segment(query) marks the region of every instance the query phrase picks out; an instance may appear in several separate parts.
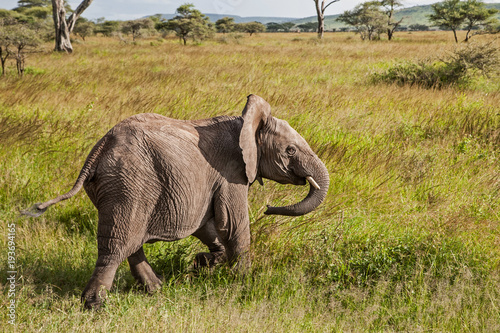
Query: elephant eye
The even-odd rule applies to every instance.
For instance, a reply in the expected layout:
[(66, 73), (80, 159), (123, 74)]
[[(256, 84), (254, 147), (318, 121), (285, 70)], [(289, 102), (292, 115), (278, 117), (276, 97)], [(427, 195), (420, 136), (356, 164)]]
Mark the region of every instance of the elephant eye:
[(286, 149), (286, 153), (290, 156), (296, 155), (295, 154), (296, 152), (296, 148), (292, 146), (288, 146)]

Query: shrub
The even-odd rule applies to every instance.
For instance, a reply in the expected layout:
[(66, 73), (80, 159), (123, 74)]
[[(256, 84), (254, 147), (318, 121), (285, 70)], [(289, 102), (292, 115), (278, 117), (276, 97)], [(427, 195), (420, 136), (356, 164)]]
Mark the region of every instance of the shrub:
[(493, 74), (497, 73), (500, 67), (500, 49), (492, 43), (485, 44), (469, 44), (462, 48), (455, 50), (447, 59), (441, 60), (434, 60), (430, 59), (417, 61), (416, 63), (407, 61), (398, 63), (385, 71), (371, 74), (373, 82), (395, 83), (401, 85), (418, 85), (427, 88), (438, 88), (455, 85), (466, 86), (470, 84), (473, 78), (479, 75), (483, 75), (489, 77)]

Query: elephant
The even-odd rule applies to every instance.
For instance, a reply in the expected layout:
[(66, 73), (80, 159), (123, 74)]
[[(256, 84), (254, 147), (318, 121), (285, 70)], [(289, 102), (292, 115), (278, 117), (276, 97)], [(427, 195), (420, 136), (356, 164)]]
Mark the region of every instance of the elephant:
[(196, 254), (194, 267), (211, 266), (226, 262), (245, 267), (251, 264), (247, 253), (250, 246), (250, 226), (247, 200), (249, 186), (257, 180), (262, 186), (262, 177), (282, 184), (311, 185), (307, 196), (298, 203), (282, 207), (267, 207), (266, 215), (300, 216), (313, 211), (325, 199), (329, 186), (328, 170), (304, 139), (285, 121), (271, 116), (271, 107), (263, 98), (250, 94), (241, 116), (222, 116), (201, 120), (178, 120), (152, 113), (137, 114), (120, 122), (105, 134), (91, 150), (72, 189), (68, 192), (44, 203), (38, 203), (23, 213), (32, 216), (39, 216), (50, 206), (73, 196), (83, 187), (98, 212), (97, 240), (98, 256), (94, 271), (82, 294), (82, 302), (87, 309), (99, 309), (105, 300), (106, 290), (110, 290), (118, 265), (127, 258), (133, 277), (150, 293), (162, 286), (161, 277), (154, 272), (143, 251), (143, 244), (159, 241), (174, 241), (193, 235), (208, 247), (209, 252)]

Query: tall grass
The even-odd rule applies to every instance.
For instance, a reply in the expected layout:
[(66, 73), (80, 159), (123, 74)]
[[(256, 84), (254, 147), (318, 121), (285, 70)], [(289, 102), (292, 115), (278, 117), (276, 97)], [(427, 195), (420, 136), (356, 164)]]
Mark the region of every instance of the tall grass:
[[(45, 52), (27, 59), (34, 74), (26, 74), (21, 80), (12, 74), (0, 79), (0, 228), (5, 236), (8, 223), (16, 222), (18, 285), (17, 331), (25, 331), (297, 331), (479, 331), (490, 332), (500, 330), (499, 228), (500, 182), (498, 163), (500, 91), (498, 81), (485, 79), (465, 91), (446, 87), (440, 90), (370, 84), (369, 76), (374, 68), (383, 68), (394, 59), (413, 61), (425, 54), (434, 55), (454, 47), (443, 32), (402, 34), (395, 42), (364, 43), (348, 34), (331, 34), (320, 43), (310, 34), (265, 34), (183, 47), (174, 40), (148, 41), (124, 45), (113, 39), (93, 38), (79, 45), (72, 56)], [(147, 296), (135, 287), (126, 263), (120, 266), (106, 309), (97, 313), (81, 311), (79, 296), (92, 272), (96, 257), (96, 210), (83, 193), (51, 209), (38, 219), (18, 218), (18, 211), (70, 189), (91, 147), (117, 122), (139, 112), (156, 112), (173, 118), (190, 119), (240, 114), (249, 93), (261, 95), (272, 105), (274, 115), (287, 121), (302, 134), (325, 163), (331, 175), (331, 188), (325, 201), (314, 213), (298, 218), (263, 216), (265, 204), (286, 204), (306, 196), (307, 188), (280, 185), (269, 181), (251, 187), (249, 197), (252, 237), (253, 270), (243, 277), (219, 266), (210, 272), (193, 272), (191, 266), (194, 255), (204, 247), (192, 238), (177, 242), (146, 245), (146, 253), (154, 268), (165, 277), (165, 285), (158, 294)], [(0, 287), (6, 295), (6, 250), (0, 254)], [(2, 328), (13, 328), (7, 325), (6, 298), (1, 301)], [(8, 244), (4, 236), (0, 244)]]

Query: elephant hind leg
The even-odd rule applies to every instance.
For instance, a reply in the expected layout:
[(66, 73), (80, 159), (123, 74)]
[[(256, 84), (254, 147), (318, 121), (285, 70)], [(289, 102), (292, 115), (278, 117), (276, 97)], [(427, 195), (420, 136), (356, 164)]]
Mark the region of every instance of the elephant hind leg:
[(226, 255), (225, 248), (217, 231), (216, 230), (213, 219), (211, 219), (201, 228), (194, 233), (193, 236), (197, 237), (200, 241), (208, 247), (210, 252), (209, 253), (203, 252), (196, 255), (194, 264), (194, 268), (198, 269), (202, 267), (210, 267), (228, 260)]
[(148, 293), (152, 293), (161, 287), (162, 282), (161, 279), (162, 277), (154, 272), (147, 259), (144, 253), (142, 245), (135, 253), (128, 257), (128, 262), (133, 276), (137, 281), (141, 285), (145, 287), (145, 289)]
[(118, 267), (123, 259), (115, 255), (99, 255), (97, 260), (95, 269), (81, 296), (81, 300), (86, 309), (93, 309), (97, 310), (101, 307), (106, 296), (106, 292), (110, 290), (113, 282), (116, 271)]

